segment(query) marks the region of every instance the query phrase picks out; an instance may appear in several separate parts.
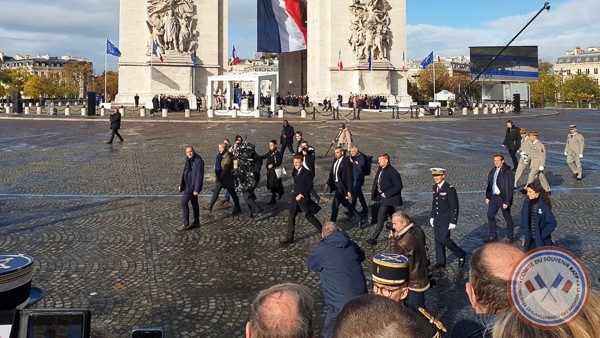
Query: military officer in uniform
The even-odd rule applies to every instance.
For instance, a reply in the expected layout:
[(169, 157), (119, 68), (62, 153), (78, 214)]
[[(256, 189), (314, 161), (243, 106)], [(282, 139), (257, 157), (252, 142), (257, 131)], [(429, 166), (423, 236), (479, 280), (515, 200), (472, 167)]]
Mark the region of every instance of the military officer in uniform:
[(529, 161), (528, 157), (531, 152), (531, 142), (528, 135), (526, 128), (520, 128), (520, 134), (521, 138), (520, 147), (517, 151), (520, 157), (518, 165), (516, 170), (514, 184), (514, 188), (517, 189), (519, 185), (518, 183), (521, 176), (526, 168), (529, 168)]
[(373, 260), (372, 277), (373, 293), (392, 299), (416, 314), (421, 323), (419, 325), (425, 333), (424, 337), (441, 337), (447, 331), (443, 324), (424, 309), (420, 308), (416, 311), (405, 305), (405, 300), (410, 292), (408, 288), (409, 268), (409, 261), (407, 257), (399, 254), (391, 253), (380, 253), (374, 255)]
[[(545, 146), (539, 141), (538, 136), (538, 132), (534, 131), (530, 131), (529, 136), (531, 143), (531, 154), (529, 154), (529, 158), (531, 170), (528, 177), (527, 185), (531, 183), (538, 178), (542, 186), (546, 192), (550, 193), (551, 189), (547, 180), (544, 174), (546, 157), (546, 153)], [(520, 191), (526, 195), (526, 190), (524, 189)]]
[(434, 180), (432, 207), (430, 218), (430, 224), (433, 228), (434, 232), (436, 261), (432, 269), (445, 268), (446, 262), (446, 246), (458, 259), (458, 266), (461, 267), (465, 265), (466, 253), (450, 238), (451, 230), (455, 229), (457, 222), (459, 210), (459, 203), (456, 190), (452, 185), (445, 181), (445, 169), (441, 168), (431, 168), (430, 170)]
[(584, 142), (584, 136), (577, 132), (577, 128), (576, 125), (570, 125), (569, 131), (569, 135), (567, 137), (564, 153), (565, 156), (567, 156), (566, 161), (570, 168), (573, 173), (574, 177), (578, 180), (582, 180), (582, 172), (581, 159), (583, 158)]

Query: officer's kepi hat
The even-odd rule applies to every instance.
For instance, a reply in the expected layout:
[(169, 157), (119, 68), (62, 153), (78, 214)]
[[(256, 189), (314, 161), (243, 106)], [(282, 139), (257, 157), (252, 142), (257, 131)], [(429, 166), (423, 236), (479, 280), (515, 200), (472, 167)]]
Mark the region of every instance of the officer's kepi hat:
[(409, 273), (409, 261), (407, 257), (396, 253), (379, 253), (374, 255), (373, 259), (372, 278), (373, 282), (386, 285), (394, 286), (403, 285), (408, 283)]
[(446, 170), (447, 169), (439, 168), (431, 168), (429, 169), (431, 172), (432, 176), (444, 175)]
[(573, 125), (569, 125), (569, 128), (570, 130), (578, 128), (575, 126), (577, 125), (571, 124)]

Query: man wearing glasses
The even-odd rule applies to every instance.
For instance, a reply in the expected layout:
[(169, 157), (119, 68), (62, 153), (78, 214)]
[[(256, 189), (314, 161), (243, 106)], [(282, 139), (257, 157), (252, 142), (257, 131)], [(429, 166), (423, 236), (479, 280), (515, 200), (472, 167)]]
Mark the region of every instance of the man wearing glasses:
[(379, 253), (374, 255), (373, 259), (372, 278), (372, 285), (373, 293), (385, 297), (389, 298), (399, 303), (400, 306), (405, 306), (411, 311), (415, 312), (425, 333), (425, 337), (441, 337), (443, 333), (447, 332), (443, 324), (437, 320), (424, 309), (420, 308), (416, 311), (412, 309), (405, 304), (405, 300), (410, 292), (408, 288), (409, 280), (409, 259), (405, 256), (394, 253)]

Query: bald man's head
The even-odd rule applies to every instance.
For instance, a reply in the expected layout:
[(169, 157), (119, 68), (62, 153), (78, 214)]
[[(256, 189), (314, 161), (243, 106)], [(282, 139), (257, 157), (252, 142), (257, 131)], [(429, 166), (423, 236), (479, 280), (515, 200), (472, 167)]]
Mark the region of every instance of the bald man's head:
[(511, 245), (499, 243), (491, 243), (480, 248), (475, 251), (470, 261), (470, 268), (469, 281), (467, 284), (467, 291), (472, 305), (477, 313), (483, 313), (492, 314), (503, 313), (511, 308), (508, 295), (508, 280), (510, 279), (513, 267), (526, 255), (523, 251), (516, 247)]

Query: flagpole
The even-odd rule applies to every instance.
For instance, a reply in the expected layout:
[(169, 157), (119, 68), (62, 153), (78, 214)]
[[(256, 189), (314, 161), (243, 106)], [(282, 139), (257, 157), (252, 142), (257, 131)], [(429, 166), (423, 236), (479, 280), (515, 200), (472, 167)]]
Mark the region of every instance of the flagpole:
[(154, 97), (152, 88), (153, 70), (153, 62), (154, 46), (155, 42), (153, 39), (152, 44), (152, 49), (150, 59), (150, 94), (152, 100)]
[(432, 62), (433, 68), (433, 99), (434, 103), (436, 101), (435, 98), (436, 85), (435, 68), (435, 57), (434, 50), (432, 50), (432, 54), (433, 58)]
[[(105, 51), (105, 55), (104, 72), (104, 102), (107, 103), (107, 64), (107, 55), (108, 55), (107, 51)], [(106, 44), (108, 44), (108, 39), (105, 40), (107, 40)]]

